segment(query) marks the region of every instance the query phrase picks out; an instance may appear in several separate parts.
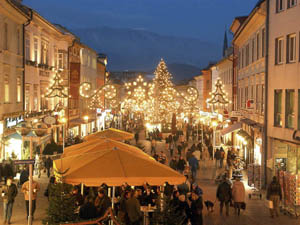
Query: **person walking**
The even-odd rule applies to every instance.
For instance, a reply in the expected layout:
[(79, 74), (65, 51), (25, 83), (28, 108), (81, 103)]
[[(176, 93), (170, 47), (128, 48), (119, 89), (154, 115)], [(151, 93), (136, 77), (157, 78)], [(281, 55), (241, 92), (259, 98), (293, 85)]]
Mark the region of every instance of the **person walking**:
[(207, 166), (207, 162), (209, 159), (209, 153), (207, 147), (203, 147), (202, 150), (203, 148), (202, 155), (202, 159), (203, 163), (202, 161), (203, 165), (203, 170), (206, 170)]
[(138, 131), (137, 131), (134, 136), (136, 143), (137, 146), (139, 139), (139, 135)]
[(237, 212), (238, 216), (240, 215), (240, 211), (242, 203), (244, 203), (245, 199), (245, 189), (244, 184), (239, 180), (241, 179), (237, 177), (235, 180), (234, 184), (233, 182), (232, 192), (233, 202), (234, 200), (235, 215)]
[[(34, 220), (34, 213), (36, 208), (36, 204), (37, 194), (40, 189), (40, 185), (36, 181), (32, 180), (32, 213), (31, 211), (32, 220)], [(29, 212), (29, 181), (27, 181), (22, 185), (22, 189), (21, 189), (24, 194), (26, 207), (27, 217), (28, 220)]]
[(12, 177), (8, 177), (5, 185), (2, 186), (2, 190), (1, 190), (3, 202), (3, 217), (4, 221), (3, 224), (11, 224), (12, 211), (14, 203), (15, 197), (16, 197), (18, 193), (17, 186), (13, 183), (12, 182)]
[(202, 211), (203, 209), (203, 201), (201, 195), (198, 194), (197, 191), (193, 191), (191, 196), (192, 200), (191, 207), (191, 214), (190, 219), (191, 225), (202, 225), (203, 223)]
[(142, 214), (140, 208), (141, 208), (140, 205), (139, 201), (137, 199), (138, 194), (137, 190), (133, 190), (135, 191), (132, 191), (131, 198), (126, 201), (126, 211), (128, 215), (129, 221), (130, 223), (128, 224), (133, 225), (139, 225), (142, 218)]
[(154, 137), (153, 137), (151, 141), (151, 155), (154, 155), (156, 152), (156, 141)]
[(193, 154), (189, 159), (188, 161), (191, 168), (192, 176), (192, 181), (194, 182), (196, 179), (197, 175), (197, 171), (199, 167), (199, 163), (195, 156)]
[(48, 179), (50, 176), (50, 171), (53, 166), (53, 164), (52, 160), (48, 155), (45, 162), (45, 168), (47, 169), (47, 173)]
[(213, 160), (213, 147), (210, 143), (208, 146), (208, 150), (209, 154), (211, 160)]
[(177, 167), (179, 172), (182, 174), (185, 168), (186, 162), (182, 156), (181, 155), (178, 161)]
[(271, 183), (269, 185), (267, 191), (267, 200), (272, 201), (274, 207), (270, 208), (270, 215), (273, 219), (274, 215), (275, 214), (278, 218), (279, 214), (279, 203), (282, 199), (282, 194), (281, 187), (278, 181), (276, 176), (274, 176)]
[(169, 165), (173, 170), (177, 170), (178, 168), (178, 163), (177, 158), (175, 155), (170, 162)]
[(225, 156), (225, 152), (222, 146), (220, 149), (220, 168), (223, 168), (223, 163)]
[(223, 212), (223, 208), (225, 204), (226, 210), (226, 216), (229, 216), (229, 210), (230, 202), (232, 198), (232, 192), (230, 184), (227, 181), (226, 176), (223, 176), (222, 181), (219, 185), (217, 189), (216, 197), (220, 202), (220, 214), (221, 216)]
[(220, 165), (221, 153), (219, 149), (216, 149), (216, 151), (214, 155), (215, 161), (215, 167), (218, 168), (219, 167), (220, 169)]

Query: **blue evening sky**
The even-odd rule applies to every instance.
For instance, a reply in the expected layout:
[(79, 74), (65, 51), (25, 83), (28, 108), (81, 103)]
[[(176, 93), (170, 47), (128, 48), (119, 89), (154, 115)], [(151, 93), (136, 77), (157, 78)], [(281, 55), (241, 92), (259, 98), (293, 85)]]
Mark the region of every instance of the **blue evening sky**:
[(121, 28), (125, 28), (142, 29), (163, 34), (198, 38), (204, 41), (212, 41), (220, 44), (223, 40), (225, 25), (228, 29), (234, 17), (246, 15), (252, 10), (258, 0), (23, 0), (23, 3), (35, 9), (43, 16), (52, 22), (61, 24), (69, 28), (77, 28), (107, 26)]

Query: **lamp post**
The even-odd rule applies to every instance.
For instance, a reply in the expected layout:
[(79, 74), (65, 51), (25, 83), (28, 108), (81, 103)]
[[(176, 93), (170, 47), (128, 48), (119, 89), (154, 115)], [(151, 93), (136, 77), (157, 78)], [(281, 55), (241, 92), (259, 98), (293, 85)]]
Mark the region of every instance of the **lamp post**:
[(59, 121), (62, 125), (62, 140), (63, 152), (64, 154), (65, 140), (65, 125), (67, 121), (68, 120), (64, 117), (59, 120)]
[(216, 133), (216, 128), (218, 125), (217, 121), (212, 121), (213, 133), (213, 158), (214, 160), (214, 156), (216, 145), (216, 138), (215, 131)]
[[(16, 128), (17, 132), (22, 136), (23, 143), (24, 141), (26, 136), (32, 131), (35, 133), (38, 138), (39, 138), (45, 135), (47, 131), (47, 125), (40, 123), (30, 124), (25, 122), (21, 122)], [(31, 225), (32, 223), (32, 187), (33, 175), (33, 164), (29, 164), (29, 208), (28, 225)], [(31, 136), (29, 137), (30, 145), (30, 160), (34, 159), (33, 158), (33, 136)]]

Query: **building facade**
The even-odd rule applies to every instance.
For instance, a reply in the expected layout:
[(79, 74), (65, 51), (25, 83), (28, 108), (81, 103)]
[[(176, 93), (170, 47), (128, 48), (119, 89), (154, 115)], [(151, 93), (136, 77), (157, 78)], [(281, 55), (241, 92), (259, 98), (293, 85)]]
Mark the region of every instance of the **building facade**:
[(24, 77), (23, 38), (24, 26), (29, 20), (29, 16), (24, 12), (19, 9), (9, 1), (5, 0), (0, 0), (0, 92), (1, 90), (0, 99), (0, 140), (1, 158), (18, 157), (16, 158), (21, 158), (21, 151), (16, 151), (15, 146), (21, 149), (22, 141), (18, 139), (9, 138), (17, 132), (14, 128), (17, 123), (24, 120)]
[(197, 75), (199, 76), (195, 76), (194, 78), (196, 82), (196, 88), (198, 92), (199, 95), (197, 101), (197, 105), (202, 112), (204, 107), (203, 102), (204, 102), (203, 93), (203, 79), (202, 75)]
[(212, 90), (212, 75), (211, 71), (210, 66), (202, 70), (203, 89), (203, 104), (202, 102), (203, 107), (203, 111), (209, 112), (211, 111), (209, 106), (208, 105), (206, 101), (210, 98), (210, 94)]
[(267, 164), (269, 176), (276, 175), (281, 171), (285, 171), (290, 174), (297, 174), (299, 170), (297, 159), (299, 158), (300, 150), (300, 89), (299, 91), (300, 83), (300, 49), (299, 45), (300, 35), (300, 22), (299, 18), (300, 12), (300, 8), (299, 1), (270, 0), (269, 15), (269, 59), (268, 70), (269, 74), (268, 85), (268, 153)]
[(264, 168), (264, 163), (265, 159), (264, 154), (264, 145), (263, 141), (264, 137), (264, 124), (265, 90), (265, 67), (266, 45), (266, 31), (265, 27), (266, 21), (266, 1), (259, 1), (248, 17), (241, 23), (239, 19), (235, 19), (231, 26), (231, 30), (234, 34), (233, 43), (235, 50), (235, 56), (239, 59), (236, 65), (237, 83), (237, 109), (240, 113), (240, 122), (242, 122), (242, 129), (238, 132), (236, 143), (240, 156), (244, 159), (247, 164), (258, 166), (260, 171), (257, 186), (261, 187), (261, 182), (265, 173)]

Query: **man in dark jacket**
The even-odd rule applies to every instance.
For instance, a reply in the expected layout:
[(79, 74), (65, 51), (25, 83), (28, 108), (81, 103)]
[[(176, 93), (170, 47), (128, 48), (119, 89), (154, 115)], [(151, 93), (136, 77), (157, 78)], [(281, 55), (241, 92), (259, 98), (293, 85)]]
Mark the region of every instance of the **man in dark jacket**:
[(140, 204), (138, 200), (137, 199), (137, 194), (138, 194), (136, 190), (132, 192), (131, 198), (126, 201), (126, 210), (129, 218), (130, 224), (131, 225), (139, 225), (142, 217), (142, 214), (140, 208)]
[(178, 167), (178, 163), (177, 158), (175, 155), (170, 162), (169, 165), (172, 169), (177, 170)]
[(190, 159), (189, 157), (189, 164), (191, 168), (192, 175), (192, 179), (194, 182), (197, 176), (197, 171), (199, 167), (199, 163), (195, 156), (193, 154)]
[(93, 219), (97, 217), (97, 209), (93, 203), (93, 198), (91, 197), (87, 197), (85, 204), (84, 204), (80, 207), (80, 211), (79, 214), (80, 218), (86, 220)]
[(202, 197), (198, 195), (196, 191), (194, 192), (192, 192), (192, 196), (191, 210), (190, 221), (192, 225), (202, 225), (203, 223), (202, 213), (203, 205)]
[(216, 149), (216, 151), (214, 155), (215, 162), (215, 166), (216, 168), (220, 167), (220, 165), (221, 153), (219, 149)]
[(4, 222), (4, 224), (9, 223), (7, 224), (11, 224), (11, 219), (13, 206), (16, 195), (17, 197), (18, 191), (16, 186), (13, 182), (12, 184), (12, 177), (8, 177), (5, 185), (2, 186), (2, 192), (1, 190), (3, 201), (4, 216), (3, 214)]
[(96, 198), (95, 202), (95, 206), (97, 209), (98, 215), (96, 216), (101, 217), (102, 217), (111, 206), (112, 205), (111, 200), (107, 195), (104, 189), (100, 188), (98, 191), (98, 196)]
[(181, 155), (179, 161), (178, 159), (177, 167), (179, 172), (182, 173), (183, 173), (184, 170), (186, 165), (186, 161), (184, 160), (182, 156)]
[(226, 211), (226, 215), (229, 216), (229, 208), (230, 202), (232, 198), (232, 192), (230, 184), (227, 181), (226, 176), (223, 176), (222, 181), (219, 185), (217, 189), (216, 197), (220, 202), (220, 213), (222, 216), (223, 208), (223, 207), (225, 203)]
[(281, 187), (278, 181), (276, 176), (274, 176), (272, 181), (268, 187), (267, 192), (267, 198), (268, 200), (273, 202), (273, 208), (270, 208), (270, 212), (272, 219), (274, 216), (275, 213), (278, 218), (279, 214), (279, 203), (282, 199), (282, 194)]
[(47, 175), (49, 179), (50, 176), (50, 169), (52, 168), (53, 164), (52, 160), (48, 155), (47, 158), (45, 162), (45, 167), (47, 170)]

